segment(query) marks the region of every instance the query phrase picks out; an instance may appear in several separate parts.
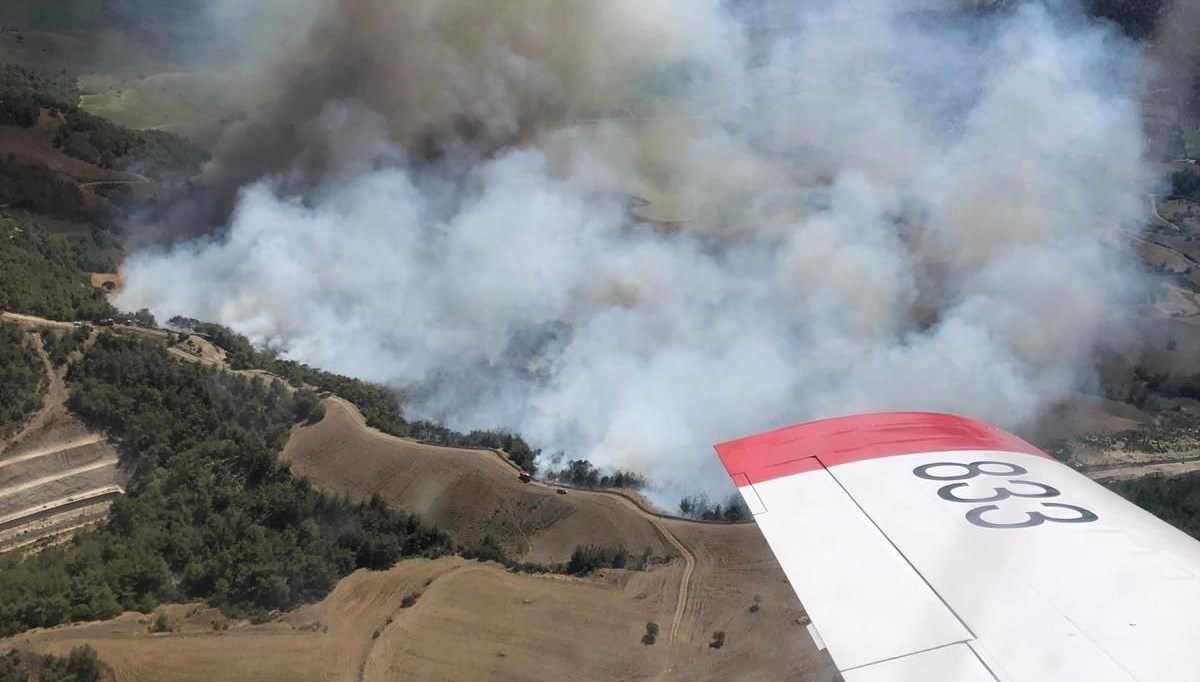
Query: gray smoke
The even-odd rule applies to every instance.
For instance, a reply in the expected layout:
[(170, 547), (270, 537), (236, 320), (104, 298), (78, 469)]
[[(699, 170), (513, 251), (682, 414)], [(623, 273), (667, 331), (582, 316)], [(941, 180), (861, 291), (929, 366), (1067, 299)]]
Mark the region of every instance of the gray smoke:
[(410, 415), (441, 419), (456, 427), (506, 427), (548, 451), (643, 472), (662, 487), (660, 500), (681, 491), (725, 489), (711, 443), (804, 420), (868, 410), (942, 410), (976, 416), (1010, 428), (1025, 427), (1091, 377), (1093, 346), (1120, 330), (1116, 301), (1131, 272), (1108, 239), (1117, 228), (1138, 226), (1145, 203), (1137, 93), (1141, 55), (1129, 43), (1078, 14), (1029, 2), (1014, 9), (920, 10), (916, 0), (757, 4), (752, 12), (713, 1), (617, 0), (601, 3), (551, 1), (329, 0), (320, 6), (308, 35), (282, 57), (258, 112), (226, 138), (208, 177), (237, 195), (223, 236), (131, 256), (119, 305), (220, 321), (303, 362), (404, 388)]

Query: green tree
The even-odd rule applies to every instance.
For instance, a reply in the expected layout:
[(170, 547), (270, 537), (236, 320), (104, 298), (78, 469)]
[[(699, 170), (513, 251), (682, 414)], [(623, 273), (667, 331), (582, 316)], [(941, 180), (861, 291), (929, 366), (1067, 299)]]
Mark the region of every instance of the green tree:
[(659, 625), (656, 623), (651, 621), (646, 623), (645, 628), (645, 632), (640, 641), (645, 645), (651, 645), (655, 644), (657, 636), (659, 632)]
[(165, 633), (172, 632), (173, 629), (165, 612), (159, 610), (149, 630), (154, 633)]
[(40, 389), (44, 380), (43, 367), (29, 337), (16, 325), (0, 321), (0, 430), (23, 419), (38, 409), (42, 402)]
[(113, 501), (108, 521), (99, 530), (77, 534), (71, 543), (27, 557), (0, 555), (0, 636), (83, 618), (107, 618), (125, 610), (152, 611), (160, 602), (203, 599), (231, 614), (261, 619), (272, 610), (287, 609), (322, 598), (339, 578), (359, 568), (386, 569), (407, 556), (436, 556), (448, 550), (447, 537), (415, 517), (389, 508), (378, 496), (360, 504), (319, 493), (306, 480), (294, 478), (275, 458), (296, 418), (294, 394), (256, 380), (173, 359), (158, 341), (104, 332), (68, 373), (71, 409), (94, 428), (104, 430), (121, 442), (124, 464), (132, 474), (126, 494)]

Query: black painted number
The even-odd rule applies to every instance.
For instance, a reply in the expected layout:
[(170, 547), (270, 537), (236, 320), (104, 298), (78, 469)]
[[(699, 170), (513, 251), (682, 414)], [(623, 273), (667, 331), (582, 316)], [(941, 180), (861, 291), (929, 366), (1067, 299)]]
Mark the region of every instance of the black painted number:
[[(1003, 462), (989, 461), (978, 461), (967, 464), (948, 462), (934, 463), (923, 465), (914, 469), (914, 474), (920, 478), (938, 481), (956, 481), (970, 479), (980, 475), (1001, 476), (1013, 476), (1026, 474), (1027, 470), (1019, 466)], [(960, 475), (937, 475), (936, 470), (945, 468), (952, 467), (966, 471)], [(1003, 471), (996, 471), (985, 469), (985, 466), (992, 468), (1003, 468)]]
[[(922, 465), (913, 470), (914, 475), (925, 480), (952, 482), (937, 489), (938, 497), (949, 502), (975, 504), (1000, 502), (1014, 498), (1042, 499), (1060, 497), (1060, 491), (1048, 485), (1028, 480), (1009, 478), (1005, 481), (1006, 486), (992, 487), (992, 494), (980, 497), (963, 495), (958, 492), (972, 487), (965, 481), (981, 476), (1008, 477), (1027, 475), (1028, 471), (1022, 467), (1010, 463), (984, 460), (969, 463), (941, 462)], [(979, 527), (999, 529), (1008, 528), (1026, 528), (1040, 525), (1047, 522), (1062, 523), (1084, 523), (1098, 520), (1097, 515), (1091, 511), (1074, 505), (1051, 502), (1040, 502), (1041, 506), (1049, 510), (1060, 509), (1074, 513), (1066, 515), (1048, 515), (1044, 513), (1022, 511), (1026, 518), (1010, 522), (1002, 519), (1003, 513), (986, 516), (993, 512), (1002, 512), (1001, 505), (987, 504), (970, 509), (965, 516), (967, 521)]]
[(970, 487), (969, 483), (962, 482), (949, 484), (940, 488), (937, 493), (940, 498), (948, 501), (973, 503), (978, 502), (993, 502), (1005, 500), (1011, 497), (1040, 498), (1056, 497), (1060, 494), (1058, 490), (1052, 487), (1031, 481), (1011, 480), (1007, 482), (1011, 485), (1027, 486), (1037, 488), (1038, 492), (1030, 493), (1015, 492), (1003, 487), (993, 489), (995, 494), (989, 497), (973, 498), (959, 497), (953, 492), (957, 489)]
[(1039, 512), (1023, 512), (1028, 516), (1025, 520), (1008, 523), (989, 521), (983, 517), (987, 512), (1001, 509), (998, 505), (989, 505), (972, 509), (967, 512), (966, 517), (969, 522), (975, 525), (987, 528), (1023, 528), (1036, 526), (1048, 521), (1062, 523), (1084, 523), (1098, 520), (1098, 516), (1089, 510), (1071, 505), (1055, 503), (1041, 503), (1046, 507), (1060, 508), (1074, 511), (1077, 515), (1068, 517), (1048, 516)]

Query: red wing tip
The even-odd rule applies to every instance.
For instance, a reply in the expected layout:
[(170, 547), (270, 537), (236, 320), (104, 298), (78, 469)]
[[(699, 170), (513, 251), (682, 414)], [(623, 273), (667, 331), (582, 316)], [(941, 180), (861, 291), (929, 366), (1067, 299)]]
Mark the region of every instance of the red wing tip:
[(714, 447), (731, 477), (742, 473), (751, 482), (759, 482), (814, 469), (880, 457), (927, 452), (962, 450), (988, 450), (1017, 452), (1045, 456), (1043, 452), (1016, 436), (984, 422), (949, 414), (917, 412), (897, 412), (856, 415), (810, 422), (721, 443)]

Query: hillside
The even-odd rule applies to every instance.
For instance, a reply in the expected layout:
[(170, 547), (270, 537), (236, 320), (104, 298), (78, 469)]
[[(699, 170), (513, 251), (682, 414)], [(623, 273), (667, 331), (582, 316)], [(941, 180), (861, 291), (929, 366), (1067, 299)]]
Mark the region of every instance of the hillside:
[[(366, 494), (373, 489), (363, 479), (331, 477), (360, 470), (390, 483), (391, 501), (409, 501), (413, 490), (452, 489), (473, 478), (476, 491), (490, 491), (489, 505), (462, 505), (465, 495), (426, 493), (431, 508), (452, 535), (491, 533), (526, 556), (563, 561), (577, 543), (650, 545), (655, 557), (647, 570), (605, 570), (586, 578), (514, 574), (496, 565), (450, 559), (405, 562), (384, 573), (357, 573), (343, 581), (323, 602), (288, 613), (272, 624), (254, 625), (235, 620), (230, 630), (213, 630), (212, 621), (227, 622), (214, 610), (168, 609), (184, 626), (179, 634), (153, 635), (147, 632), (148, 617), (131, 613), (109, 622), (59, 628), (12, 638), (5, 646), (63, 653), (81, 642), (90, 642), (121, 679), (208, 679), (229, 674), (240, 679), (359, 679), (359, 671), (412, 670), (413, 679), (615, 679), (726, 679), (775, 679), (780, 669), (804, 674), (806, 679), (825, 679), (828, 660), (814, 650), (801, 626), (805, 618), (771, 553), (752, 524), (718, 525), (657, 518), (627, 498), (607, 493), (574, 490), (562, 497), (546, 486), (519, 483), (513, 467), (492, 451), (432, 447), (370, 430), (355, 408), (335, 398), (325, 401), (326, 416), (319, 424), (295, 427), (284, 455), (295, 469), (303, 461), (313, 468), (316, 483), (335, 493), (339, 487)], [(663, 634), (652, 648), (639, 643), (646, 621), (660, 622)], [(398, 602), (412, 591), (424, 591), (415, 607), (399, 609)], [(715, 631), (727, 632), (727, 644), (718, 650), (708, 646)], [(219, 355), (202, 352), (195, 360), (219, 361)], [(175, 637), (188, 637), (186, 649), (171, 644)], [(756, 614), (749, 611), (758, 594), (763, 606)], [(469, 634), (471, 646), (450, 646)], [(529, 512), (505, 517), (504, 510)]]
[[(816, 653), (807, 641), (786, 584), (763, 584), (763, 608), (754, 615), (747, 610), (754, 593), (744, 583), (764, 574), (752, 568), (735, 573), (717, 565), (704, 582), (709, 602), (689, 615), (673, 646), (664, 633), (653, 647), (639, 643), (646, 620), (662, 623), (665, 634), (672, 610), (671, 570), (606, 575), (586, 580), (513, 575), (493, 566), (449, 558), (408, 561), (385, 573), (357, 573), (342, 581), (329, 598), (264, 625), (233, 623), (228, 630), (214, 631), (211, 622), (220, 617), (207, 609), (171, 607), (176, 633), (148, 634), (149, 617), (129, 613), (116, 620), (33, 633), (9, 640), (10, 646), (62, 653), (81, 643), (90, 643), (121, 680), (207, 680), (223, 678), (255, 681), (401, 679), (418, 681), (467, 680), (694, 680), (702, 682), (729, 680), (832, 679), (825, 657)], [(727, 631), (727, 644), (718, 650), (708, 646), (714, 628)], [(415, 590), (422, 593), (415, 606), (402, 608), (402, 598)], [(743, 548), (736, 544), (709, 546), (707, 550), (722, 553)]]
[[(807, 632), (808, 616), (754, 523), (705, 523), (664, 514), (631, 489), (586, 490), (517, 477), (539, 454), (517, 434), (499, 431), (456, 432), (405, 413), (406, 387), (376, 385), (286, 360), (288, 348), (257, 347), (228, 328), (178, 316), (160, 326), (149, 310), (118, 312), (106, 293), (122, 286), (122, 250), (179, 238), (178, 216), (204, 204), (206, 148), (238, 123), (247, 95), (228, 85), (243, 74), (207, 66), (188, 53), (203, 0), (127, 0), (115, 2), (15, 0), (0, 12), (0, 30), (0, 336), (0, 432), (0, 682), (5, 661), (96, 650), (105, 682), (376, 680), (539, 682), (551, 680), (833, 682), (837, 673)], [(1146, 196), (1148, 227), (1109, 231), (1107, 247), (1136, 255), (1146, 277), (1119, 305), (1129, 329), (1105, 328), (1093, 376), (1022, 435), (1196, 536), (1200, 464), (1200, 168), (1179, 160), (1153, 167), (1165, 180), (1161, 197)], [(678, 196), (659, 157), (680, 155), (694, 134), (676, 121), (634, 117), (574, 121), (556, 133), (605, 145), (610, 126), (636, 128), (627, 141), (645, 176), (604, 177), (600, 191), (620, 194), (635, 234), (666, 239), (696, 220), (695, 197)], [(1157, 0), (1129, 9), (1116, 0), (1090, 4), (1140, 37), (1152, 36)], [(330, 135), (330, 144), (293, 165), (334, 163), (361, 153), (354, 135)], [(304, 104), (322, 105), (330, 131), (359, 84), (347, 76), (334, 107), (323, 101), (318, 78)], [(312, 297), (337, 292), (333, 275), (310, 267), (287, 277), (312, 279)], [(622, 559), (596, 571), (567, 569), (588, 548)], [(171, 270), (168, 285), (208, 291), (202, 280)], [(313, 129), (283, 121), (275, 130), (296, 131), (296, 147)], [(835, 188), (832, 179), (803, 179), (815, 193)], [(616, 296), (618, 308), (641, 296), (633, 288)], [(303, 75), (322, 59), (288, 66)], [(673, 294), (691, 283), (670, 281), (662, 287)], [(658, 273), (647, 259), (626, 265)], [(380, 284), (369, 295), (401, 295)], [(722, 154), (716, 144), (688, 153)], [(369, 165), (401, 162), (368, 155)], [(319, 198), (298, 196), (296, 210)], [(35, 672), (28, 682), (58, 679)]]
[(624, 546), (635, 554), (649, 546), (655, 556), (667, 556), (675, 552), (647, 516), (633, 513), (629, 502), (615, 495), (576, 491), (559, 496), (551, 486), (518, 481), (517, 470), (492, 451), (441, 448), (391, 436), (367, 427), (362, 415), (349, 403), (337, 397), (325, 400), (326, 416), (320, 423), (296, 428), (280, 456), (295, 474), (306, 477), (325, 490), (363, 499), (377, 493), (391, 504), (417, 512), (451, 534), (457, 542), (470, 547), (491, 534), (516, 557), (533, 562), (565, 562), (577, 544), (595, 544), (607, 547)]

